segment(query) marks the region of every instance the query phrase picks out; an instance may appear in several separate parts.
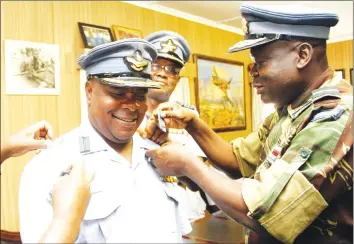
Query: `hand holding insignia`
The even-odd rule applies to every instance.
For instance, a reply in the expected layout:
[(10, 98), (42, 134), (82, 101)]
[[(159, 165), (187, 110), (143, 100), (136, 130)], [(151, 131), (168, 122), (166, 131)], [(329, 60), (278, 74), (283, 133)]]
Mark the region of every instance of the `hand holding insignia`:
[(198, 119), (198, 116), (196, 111), (190, 108), (188, 108), (177, 103), (172, 103), (166, 102), (168, 103), (161, 103), (158, 107), (154, 112), (154, 117), (158, 117), (159, 113), (160, 110), (161, 112), (160, 116), (164, 121), (166, 125), (166, 128), (184, 129), (186, 126), (194, 120)]

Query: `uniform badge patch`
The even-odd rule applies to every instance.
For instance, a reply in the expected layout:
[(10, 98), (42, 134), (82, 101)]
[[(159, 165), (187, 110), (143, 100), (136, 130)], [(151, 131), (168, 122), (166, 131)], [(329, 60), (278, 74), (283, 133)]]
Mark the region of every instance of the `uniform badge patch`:
[(248, 24), (247, 20), (243, 17), (241, 20), (241, 26), (242, 30), (246, 36), (247, 34), (248, 36), (249, 31), (248, 30)]
[(143, 58), (140, 50), (136, 50), (133, 56), (124, 57), (124, 61), (128, 68), (133, 71), (137, 71), (139, 72), (145, 69), (148, 65), (148, 61), (144, 60)]
[(177, 47), (176, 46), (170, 38), (169, 40), (160, 43), (161, 49), (158, 51), (163, 52), (173, 52), (175, 51)]

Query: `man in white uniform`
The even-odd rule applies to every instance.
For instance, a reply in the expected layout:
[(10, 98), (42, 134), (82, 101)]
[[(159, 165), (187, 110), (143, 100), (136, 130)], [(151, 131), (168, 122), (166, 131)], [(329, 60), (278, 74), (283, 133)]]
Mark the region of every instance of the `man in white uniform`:
[[(151, 115), (158, 105), (169, 100), (179, 81), (181, 68), (182, 69), (190, 58), (190, 48), (188, 43), (185, 38), (175, 32), (164, 30), (152, 33), (144, 39), (148, 41), (157, 48), (158, 56), (152, 65), (152, 75), (153, 81), (161, 83), (161, 89), (151, 89), (148, 91), (147, 98), (148, 109), (141, 127), (144, 128)], [(187, 185), (187, 188), (181, 187), (180, 191), (186, 200), (186, 205), (188, 209), (188, 218), (192, 221), (205, 217), (204, 211), (206, 210), (206, 205), (199, 193), (200, 188), (198, 187), (197, 191), (190, 191), (189, 188), (193, 189), (194, 183), (184, 177), (178, 178), (181, 180)], [(194, 154), (205, 159), (207, 157), (187, 131), (183, 129), (181, 130), (172, 128), (168, 130), (168, 138), (174, 142), (178, 142), (183, 145)], [(151, 139), (160, 144), (164, 139), (163, 134), (159, 134), (158, 132), (153, 135)], [(188, 106), (192, 109), (198, 114), (195, 108), (191, 106)]]
[(135, 133), (144, 118), (147, 109), (146, 96), (148, 89), (159, 88), (161, 84), (151, 81), (151, 63), (157, 58), (157, 52), (153, 45), (142, 39), (126, 39), (97, 46), (79, 58), (78, 63), (87, 73), (86, 91), (88, 106), (88, 120), (83, 122), (79, 127), (71, 131), (54, 142), (52, 147), (40, 154), (27, 164), (21, 179), (19, 195), (20, 224), (22, 243), (36, 243), (48, 226), (52, 217), (51, 192), (54, 182), (60, 175), (65, 174), (65, 170), (69, 164), (80, 158), (84, 159), (88, 168), (95, 171), (95, 178), (91, 185), (91, 191), (92, 195), (75, 243), (149, 243), (182, 243), (182, 235), (190, 232), (191, 228), (177, 190), (177, 184), (165, 182), (146, 159), (145, 154), (146, 150), (156, 147)]

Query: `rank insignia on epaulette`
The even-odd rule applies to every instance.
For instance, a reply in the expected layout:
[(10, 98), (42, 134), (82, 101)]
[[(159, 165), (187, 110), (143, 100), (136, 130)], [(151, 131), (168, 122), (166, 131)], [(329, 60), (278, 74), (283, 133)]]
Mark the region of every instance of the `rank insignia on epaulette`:
[(128, 68), (133, 71), (137, 71), (139, 72), (145, 69), (148, 65), (148, 61), (144, 60), (143, 58), (140, 50), (136, 50), (133, 56), (130, 56), (124, 57), (124, 61)]
[(89, 137), (81, 136), (80, 135), (79, 140), (80, 153), (85, 153), (90, 152), (90, 142)]
[(158, 51), (163, 52), (174, 52), (176, 49), (177, 48), (171, 39), (167, 40), (166, 42), (162, 42), (160, 43), (161, 49)]
[(163, 182), (174, 183), (178, 182), (178, 181), (177, 177), (173, 176), (161, 176), (160, 178)]
[(285, 129), (281, 136), (280, 136), (278, 140), (278, 144), (283, 148), (288, 146), (293, 138), (296, 134), (296, 128), (292, 127), (287, 127), (289, 128)]

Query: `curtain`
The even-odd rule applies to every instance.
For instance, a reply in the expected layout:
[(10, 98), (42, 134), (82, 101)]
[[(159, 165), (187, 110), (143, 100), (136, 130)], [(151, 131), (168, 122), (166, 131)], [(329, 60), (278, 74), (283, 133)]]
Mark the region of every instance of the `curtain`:
[(256, 89), (254, 88), (252, 88), (252, 131), (256, 131), (262, 123), (266, 117), (275, 111), (274, 104), (265, 104), (261, 101), (260, 96), (256, 94)]
[(184, 104), (190, 104), (190, 96), (189, 81), (188, 77), (180, 77), (179, 81), (177, 85), (169, 100), (172, 101), (178, 101)]

